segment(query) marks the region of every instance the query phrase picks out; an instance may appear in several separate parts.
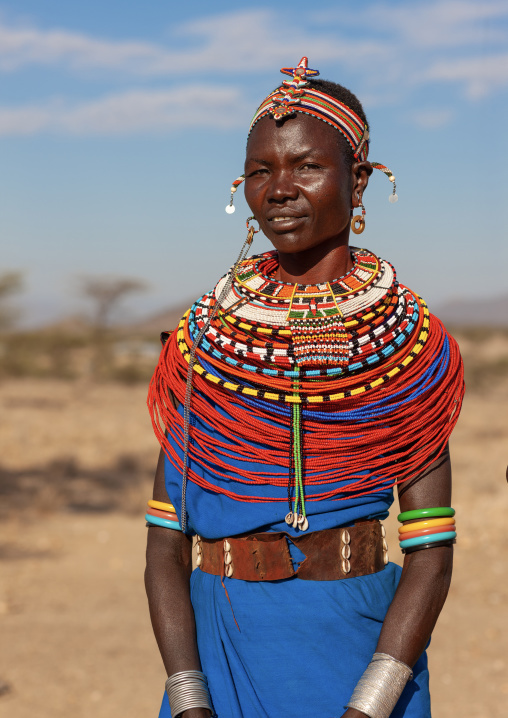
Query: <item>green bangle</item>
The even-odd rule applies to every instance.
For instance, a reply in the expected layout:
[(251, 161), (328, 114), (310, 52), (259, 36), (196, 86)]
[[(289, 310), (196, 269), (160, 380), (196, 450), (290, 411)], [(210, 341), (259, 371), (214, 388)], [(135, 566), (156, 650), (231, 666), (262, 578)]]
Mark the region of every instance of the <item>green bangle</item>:
[(399, 522), (401, 522), (423, 518), (429, 518), (452, 517), (455, 515), (455, 509), (448, 507), (439, 507), (437, 508), (429, 508), (413, 510), (400, 513), (397, 518)]

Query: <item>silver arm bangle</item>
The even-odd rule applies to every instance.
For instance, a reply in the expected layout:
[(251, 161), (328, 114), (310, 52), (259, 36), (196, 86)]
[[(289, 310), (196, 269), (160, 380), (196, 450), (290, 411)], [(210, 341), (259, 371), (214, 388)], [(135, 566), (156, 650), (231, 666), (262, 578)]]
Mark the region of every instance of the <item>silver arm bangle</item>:
[(357, 709), (371, 718), (389, 718), (407, 683), (414, 676), (410, 667), (387, 654), (381, 653), (375, 653), (367, 668), (357, 684), (351, 698), (346, 707)]
[(201, 707), (209, 709), (213, 713), (210, 696), (208, 688), (206, 676), (200, 671), (191, 670), (189, 671), (183, 671), (173, 674), (166, 680), (165, 687), (168, 696), (172, 718), (176, 718), (187, 709)]

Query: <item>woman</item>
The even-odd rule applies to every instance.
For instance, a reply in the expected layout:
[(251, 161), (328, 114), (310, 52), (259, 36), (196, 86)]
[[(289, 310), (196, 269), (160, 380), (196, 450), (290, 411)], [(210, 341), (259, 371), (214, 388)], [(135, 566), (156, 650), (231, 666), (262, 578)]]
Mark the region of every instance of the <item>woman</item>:
[[(359, 100), (339, 85), (318, 80), (304, 57), (298, 66), (281, 70), (291, 78), (266, 98), (255, 115), (248, 138), (245, 174), (234, 183), (231, 196), (245, 177), (245, 197), (259, 226), (276, 251), (239, 261), (214, 289), (194, 304), (166, 344), (150, 387), (149, 406), (162, 447), (149, 509), (146, 583), (153, 627), (169, 678), (160, 716), (243, 718), (397, 716), (427, 718), (431, 712), (425, 649), (449, 588), (455, 534), (447, 441), (458, 416), (463, 392), (462, 367), (457, 347), (419, 297), (398, 282), (392, 266), (369, 251), (349, 248), (349, 231), (361, 232), (365, 224), (364, 194), (373, 168), (381, 169), (396, 185), (389, 169), (368, 161), (368, 125)], [(392, 502), (394, 485), (398, 485), (404, 569), (389, 562), (382, 523)], [(196, 533), (198, 569), (191, 573), (191, 536)], [(247, 249), (255, 231), (248, 221)]]

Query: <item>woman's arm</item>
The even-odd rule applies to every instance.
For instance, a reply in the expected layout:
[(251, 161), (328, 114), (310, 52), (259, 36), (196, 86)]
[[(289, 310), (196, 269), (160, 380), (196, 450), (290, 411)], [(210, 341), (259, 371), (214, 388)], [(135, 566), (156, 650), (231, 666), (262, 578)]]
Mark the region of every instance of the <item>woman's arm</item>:
[[(180, 531), (153, 526), (148, 529), (145, 578), (145, 583), (153, 629), (168, 676), (180, 671), (201, 669), (197, 646), (195, 620), (190, 598), (189, 580), (192, 569), (192, 540)], [(153, 499), (170, 503), (165, 487), (164, 474), (164, 454), (161, 449), (155, 477)], [(208, 718), (211, 714), (209, 710), (202, 708), (197, 708), (183, 712), (183, 718)]]
[[(376, 652), (387, 654), (411, 667), (415, 664), (427, 644), (445, 601), (449, 588), (452, 573), (453, 547), (445, 546), (418, 551), (405, 555), (401, 579), (384, 621), (377, 647)], [(432, 507), (451, 506), (451, 470), (448, 446), (445, 450), (423, 475), (399, 486), (399, 499), (401, 511)], [(365, 714), (350, 708), (344, 713), (343, 718), (357, 718)]]

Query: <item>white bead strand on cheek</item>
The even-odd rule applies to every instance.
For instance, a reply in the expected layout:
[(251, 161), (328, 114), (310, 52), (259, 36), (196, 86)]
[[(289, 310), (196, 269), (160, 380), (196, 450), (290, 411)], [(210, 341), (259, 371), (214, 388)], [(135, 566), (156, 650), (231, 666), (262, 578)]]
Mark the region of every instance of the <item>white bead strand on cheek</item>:
[(381, 653), (375, 653), (370, 663), (357, 684), (350, 700), (347, 704), (347, 708), (353, 708), (372, 718), (389, 718), (407, 683), (414, 676), (410, 667), (387, 654)]
[(214, 714), (212, 706), (206, 677), (202, 672), (194, 670), (177, 672), (166, 679), (165, 688), (167, 693), (171, 711), (172, 718), (176, 718), (185, 711), (191, 708), (206, 708)]

